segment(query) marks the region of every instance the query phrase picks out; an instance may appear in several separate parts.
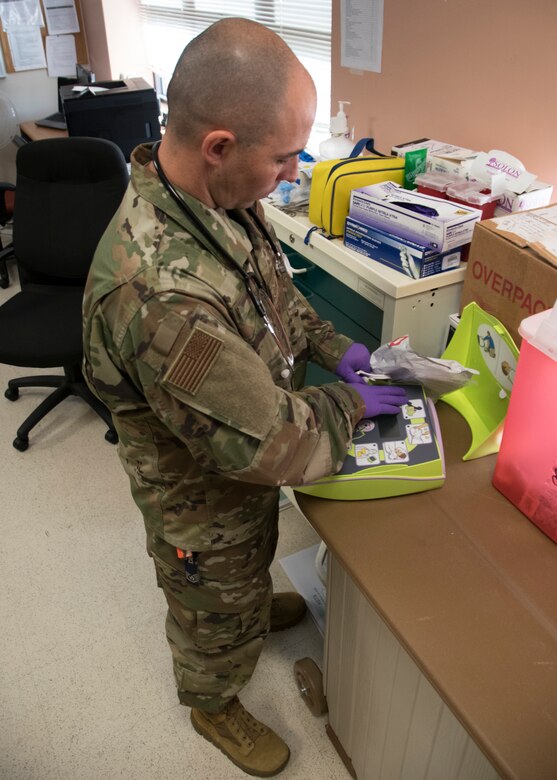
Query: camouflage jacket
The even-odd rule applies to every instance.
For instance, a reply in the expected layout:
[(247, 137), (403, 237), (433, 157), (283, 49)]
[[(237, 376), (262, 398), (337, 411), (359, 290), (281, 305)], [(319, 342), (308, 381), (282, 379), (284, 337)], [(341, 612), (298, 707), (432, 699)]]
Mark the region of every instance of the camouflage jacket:
[(131, 182), (120, 207), (101, 240), (92, 263), (84, 300), (84, 373), (93, 392), (110, 408), (120, 440), (119, 454), (130, 479), (133, 497), (142, 511), (148, 531), (177, 547), (200, 550), (240, 543), (254, 534), (258, 513), (275, 501), (277, 486), (302, 484), (340, 469), (354, 425), (363, 417), (364, 405), (355, 390), (340, 382), (318, 387), (303, 387), (307, 359), (333, 370), (351, 341), (335, 333), (330, 323), (322, 322), (293, 284), (284, 267), (247, 211), (222, 212), (208, 208), (195, 198), (182, 194), (199, 219), (209, 227), (237, 265), (260, 275), (273, 300), (294, 357), (294, 372), (286, 378), (284, 353), (257, 310), (237, 267), (207, 247), (199, 228), (180, 209), (148, 167), (150, 146), (139, 146), (133, 154)]

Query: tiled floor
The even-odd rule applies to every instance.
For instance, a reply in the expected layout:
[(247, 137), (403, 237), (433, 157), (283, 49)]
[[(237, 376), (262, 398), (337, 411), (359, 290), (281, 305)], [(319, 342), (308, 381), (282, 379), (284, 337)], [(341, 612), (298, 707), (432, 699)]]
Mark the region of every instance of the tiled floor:
[[(79, 399), (68, 399), (33, 431), (28, 452), (20, 453), (11, 446), (18, 425), (47, 391), (23, 391), (16, 404), (2, 397), (8, 379), (19, 374), (36, 373), (0, 365), (1, 536), (0, 553), (0, 779), (13, 780), (179, 779), (197, 777), (225, 780), (247, 776), (195, 732), (189, 722), (189, 710), (178, 705), (164, 631), (165, 601), (155, 584), (152, 564), (145, 553), (142, 521), (129, 495), (127, 480), (120, 466), (115, 447), (104, 441), (104, 425)], [(242, 703), (286, 738), (293, 756), (281, 776), (287, 780), (341, 780), (349, 776), (325, 733), (326, 717), (314, 718), (300, 697), (293, 676), (293, 663), (306, 655), (322, 664), (322, 638), (308, 615), (298, 627), (269, 637), (254, 677), (243, 693)], [(316, 543), (317, 537), (305, 519), (292, 507), (281, 512), (281, 536), (273, 573), (276, 589), (290, 587), (277, 559)], [(0, 290), (0, 304), (15, 290)]]

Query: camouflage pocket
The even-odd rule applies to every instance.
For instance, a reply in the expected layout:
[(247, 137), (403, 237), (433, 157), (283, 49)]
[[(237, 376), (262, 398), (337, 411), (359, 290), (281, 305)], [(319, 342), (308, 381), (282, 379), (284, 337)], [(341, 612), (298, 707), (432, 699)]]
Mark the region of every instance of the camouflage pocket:
[(197, 611), (195, 625), (192, 631), (192, 638), (197, 648), (203, 651), (214, 650), (243, 644), (259, 636), (265, 636), (268, 631), (270, 615), (270, 608), (271, 598), (265, 603), (236, 614), (227, 614)]

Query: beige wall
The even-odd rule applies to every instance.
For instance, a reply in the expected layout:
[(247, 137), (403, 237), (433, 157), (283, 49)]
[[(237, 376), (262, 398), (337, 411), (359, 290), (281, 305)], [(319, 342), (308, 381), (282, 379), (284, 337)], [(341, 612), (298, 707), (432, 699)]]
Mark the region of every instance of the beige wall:
[(147, 62), (140, 24), (138, 0), (81, 0), (91, 69), (95, 72), (97, 80), (103, 80), (142, 76), (151, 84), (152, 76)]
[(110, 69), (110, 61), (105, 28), (105, 20), (102, 0), (81, 0), (81, 5), (88, 51), (89, 57), (89, 65), (98, 80), (107, 80), (111, 78)]
[(374, 136), (379, 151), (388, 152), (392, 145), (424, 136), (478, 150), (502, 149), (521, 159), (528, 170), (557, 187), (557, 107), (555, 82), (557, 75), (557, 2), (553, 0), (385, 0), (382, 73), (364, 72), (360, 74), (340, 66), (340, 0), (333, 0), (332, 98), (350, 100), (350, 123), (355, 126), (355, 137)]

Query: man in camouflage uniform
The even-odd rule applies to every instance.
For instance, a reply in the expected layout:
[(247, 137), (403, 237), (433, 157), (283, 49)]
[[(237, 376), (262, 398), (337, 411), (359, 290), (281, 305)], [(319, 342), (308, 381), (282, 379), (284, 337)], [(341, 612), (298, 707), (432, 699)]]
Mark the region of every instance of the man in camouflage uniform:
[[(169, 606), (166, 626), (180, 701), (192, 708), (192, 725), (248, 773), (267, 777), (281, 771), (289, 758), (289, 748), (275, 733), (243, 709), (236, 695), (251, 677), (268, 631), (295, 624), (306, 608), (295, 594), (273, 594), (269, 569), (276, 547), (279, 486), (299, 485), (340, 469), (355, 424), (365, 415), (397, 411), (405, 396), (393, 389), (385, 407), (378, 390), (359, 383), (355, 370), (369, 367), (369, 353), (320, 320), (291, 282), (276, 241), (266, 240), (262, 208), (256, 202), (282, 181), (297, 178), (297, 156), (306, 144), (315, 111), (315, 89), (308, 74), (281, 39), (262, 26), (245, 20), (227, 19), (215, 24), (185, 48), (170, 85), (168, 128), (159, 150), (159, 165), (171, 184), (165, 188), (155, 168), (150, 144), (133, 151), (131, 184), (94, 257), (84, 303), (85, 374), (92, 389), (111, 410), (119, 437), (119, 453), (146, 525), (148, 550)], [(308, 358), (349, 380), (318, 387), (303, 387)]]

